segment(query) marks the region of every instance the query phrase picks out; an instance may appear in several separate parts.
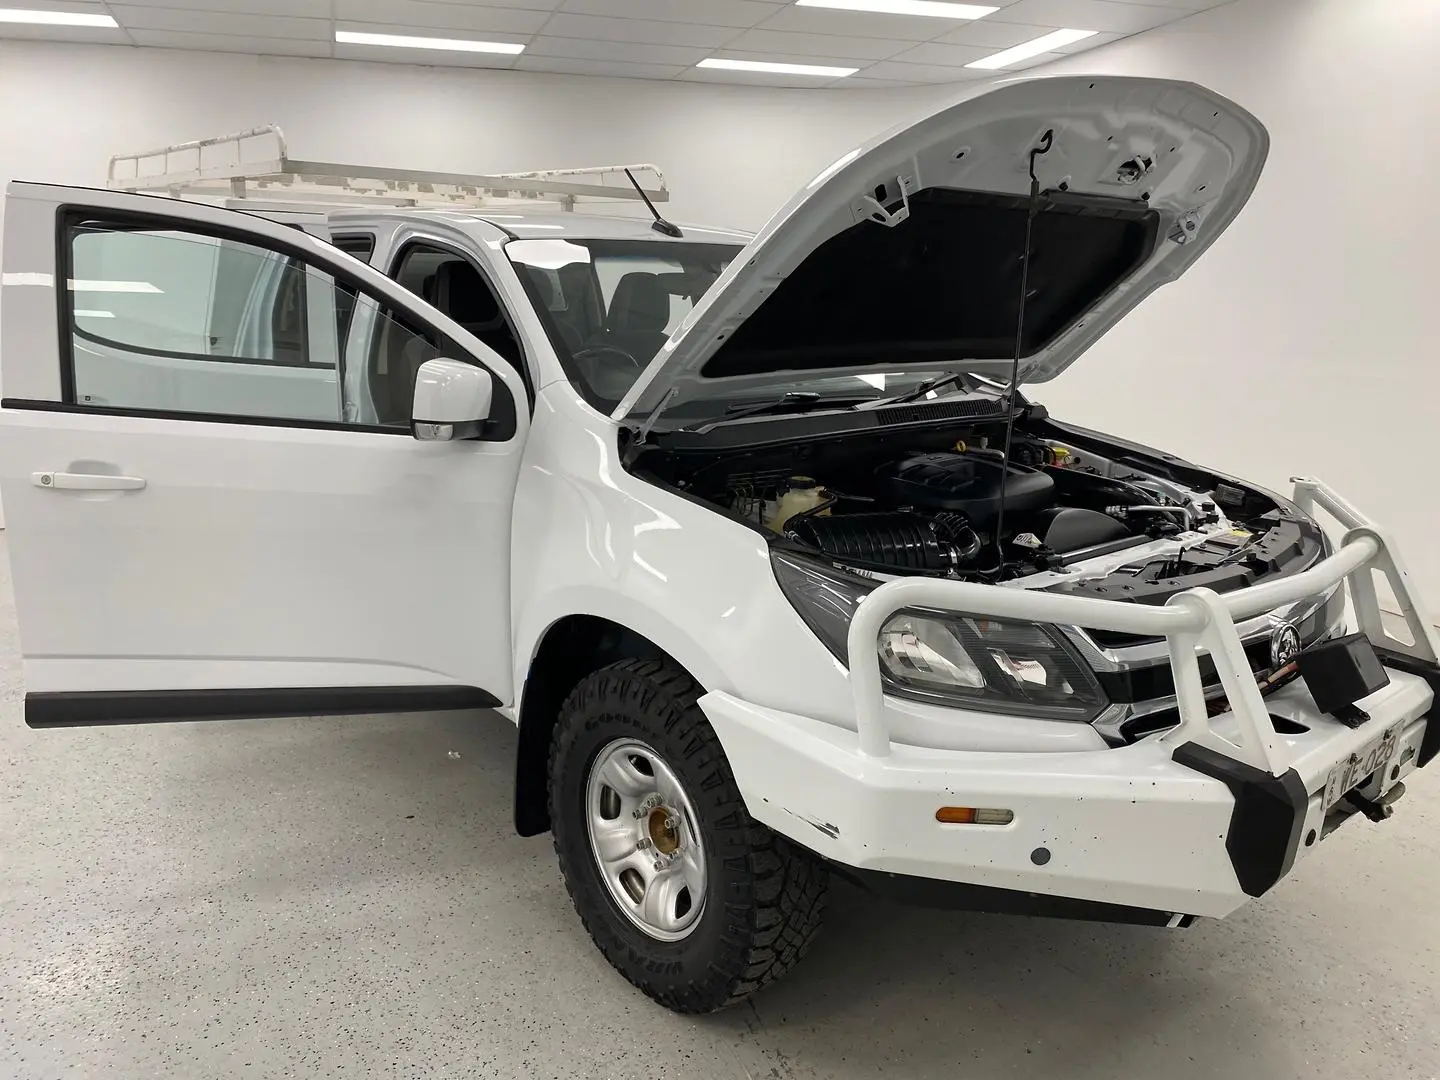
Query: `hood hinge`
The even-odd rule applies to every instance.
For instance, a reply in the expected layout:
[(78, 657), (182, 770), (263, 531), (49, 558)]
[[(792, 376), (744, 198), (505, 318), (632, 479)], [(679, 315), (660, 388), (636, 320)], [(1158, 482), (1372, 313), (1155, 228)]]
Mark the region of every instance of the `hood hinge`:
[[(891, 228), (907, 220), (910, 214), (909, 195), (914, 185), (913, 177), (901, 174), (896, 176), (895, 183), (899, 190), (900, 204), (892, 209), (888, 207), (874, 194), (863, 194), (857, 199), (856, 209), (867, 219)], [(881, 184), (875, 189), (884, 197), (889, 195), (885, 185)]]
[(1169, 234), (1167, 238), (1178, 245), (1183, 245), (1196, 237), (1199, 227), (1199, 215), (1197, 210), (1191, 210), (1182, 214), (1177, 220), (1175, 226)]
[(664, 411), (680, 393), (679, 387), (671, 387), (639, 426), (634, 428), (635, 436), (627, 450), (627, 456), (644, 446), (654, 425), (658, 420)]

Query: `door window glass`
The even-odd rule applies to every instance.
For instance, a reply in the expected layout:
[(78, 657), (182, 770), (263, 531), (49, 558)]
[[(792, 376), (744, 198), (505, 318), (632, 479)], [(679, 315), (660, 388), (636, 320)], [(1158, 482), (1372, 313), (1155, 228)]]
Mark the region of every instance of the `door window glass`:
[[(170, 229), (79, 221), (70, 227), (68, 307), (74, 403), (84, 406), (255, 420), (269, 419), (409, 430), (416, 373), (423, 361), (442, 356), (474, 363), (476, 359), (437, 333), (423, 331), (358, 288), (290, 254), (235, 240)], [(497, 400), (509, 398), (497, 387)]]
[(478, 338), (519, 371), (523, 370), (521, 349), (509, 317), (492, 286), (467, 258), (452, 250), (423, 242), (413, 242), (403, 249), (391, 276), (402, 286), (426, 300)]

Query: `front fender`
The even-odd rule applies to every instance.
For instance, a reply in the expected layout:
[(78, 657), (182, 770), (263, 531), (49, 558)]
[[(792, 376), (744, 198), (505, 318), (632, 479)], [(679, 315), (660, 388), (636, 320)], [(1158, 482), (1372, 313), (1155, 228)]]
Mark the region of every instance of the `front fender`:
[(540, 393), (517, 491), (512, 534), (512, 636), (519, 688), (549, 628), (565, 617), (580, 614), (605, 618), (645, 637), (681, 665), (708, 690), (718, 690), (820, 712), (842, 724), (851, 710), (847, 675), (789, 605), (775, 581), (764, 536), (718, 512), (628, 474), (620, 463), (617, 424), (594, 411), (565, 384), (554, 384)]

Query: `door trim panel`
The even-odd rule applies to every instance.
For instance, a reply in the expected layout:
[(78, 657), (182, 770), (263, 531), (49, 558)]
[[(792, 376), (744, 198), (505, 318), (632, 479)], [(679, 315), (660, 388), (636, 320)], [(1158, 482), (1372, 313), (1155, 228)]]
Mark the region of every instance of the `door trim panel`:
[(496, 696), (476, 687), (452, 685), (376, 686), (136, 691), (60, 692), (27, 693), (25, 700), (25, 723), (36, 729), (107, 725), (257, 718), (299, 717), (462, 710), (494, 708), (503, 704)]

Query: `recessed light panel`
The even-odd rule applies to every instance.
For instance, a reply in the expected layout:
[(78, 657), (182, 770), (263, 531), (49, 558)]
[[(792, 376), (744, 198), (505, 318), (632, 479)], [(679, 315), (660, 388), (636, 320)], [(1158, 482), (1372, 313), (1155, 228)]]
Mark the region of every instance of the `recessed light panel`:
[(999, 69), (1096, 35), (1097, 31), (1073, 29), (1061, 29), (964, 65), (968, 68), (985, 69)]
[(111, 15), (53, 11), (0, 8), (0, 23), (28, 24), (104, 28), (117, 30), (118, 24)]
[(698, 67), (751, 72), (758, 72), (832, 78), (854, 75), (859, 68), (738, 60), (709, 58), (699, 62)]
[(482, 53), (505, 54), (513, 55), (521, 53), (526, 47), (522, 44), (494, 42), (475, 40), (369, 33), (346, 31), (337, 31), (335, 37), (336, 43), (347, 44)]
[(996, 12), (999, 7), (992, 6), (947, 2), (943, 0), (796, 0), (796, 6), (800, 6), (897, 15), (908, 15), (973, 20)]

